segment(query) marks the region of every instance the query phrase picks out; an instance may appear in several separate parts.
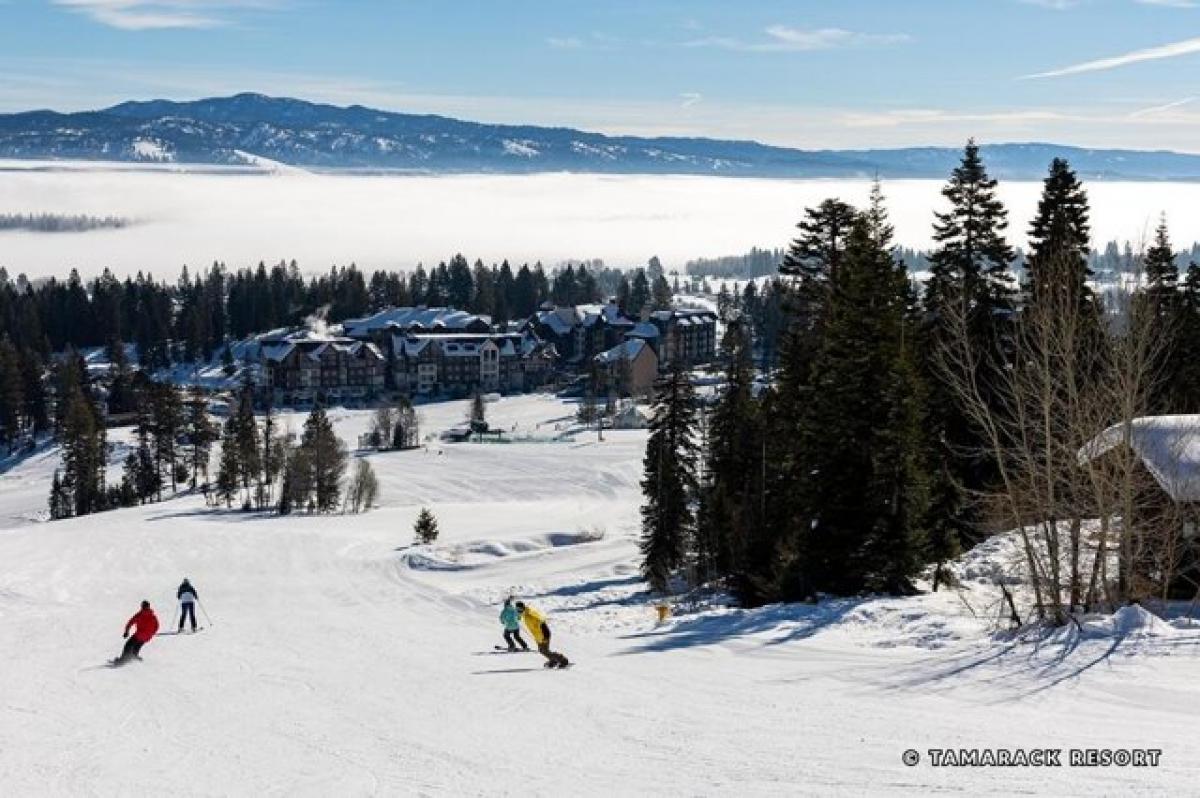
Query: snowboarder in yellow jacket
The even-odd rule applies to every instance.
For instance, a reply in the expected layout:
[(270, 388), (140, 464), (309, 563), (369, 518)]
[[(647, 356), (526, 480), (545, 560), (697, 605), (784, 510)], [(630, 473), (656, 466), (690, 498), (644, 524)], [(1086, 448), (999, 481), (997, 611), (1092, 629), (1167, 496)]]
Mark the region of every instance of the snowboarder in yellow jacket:
[(570, 663), (565, 656), (550, 649), (551, 631), (543, 615), (523, 602), (519, 601), (515, 603), (515, 607), (526, 627), (529, 631), (539, 651), (547, 660), (545, 667), (550, 668), (566, 668)]

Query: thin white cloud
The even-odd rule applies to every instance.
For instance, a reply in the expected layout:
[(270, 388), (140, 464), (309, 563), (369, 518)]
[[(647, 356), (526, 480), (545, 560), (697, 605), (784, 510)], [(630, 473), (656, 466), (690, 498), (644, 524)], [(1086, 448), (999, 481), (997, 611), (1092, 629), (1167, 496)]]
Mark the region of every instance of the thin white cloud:
[(690, 108), (700, 103), (703, 99), (703, 95), (697, 92), (685, 92), (680, 94), (682, 108)]
[(179, 29), (201, 29), (218, 27), (229, 23), (228, 13), (240, 10), (272, 8), (278, 4), (275, 0), (52, 0), (53, 4), (84, 15), (101, 24), (122, 30), (133, 31)]
[(1198, 3), (1193, 0), (1134, 0), (1139, 4), (1143, 5), (1164, 7), (1185, 9), (1198, 7)]
[(571, 36), (569, 37), (550, 37), (546, 40), (548, 45), (556, 49), (582, 49), (584, 45), (583, 40), (577, 37)]
[(1185, 106), (1194, 102), (1197, 98), (1193, 96), (1175, 101), (1145, 108), (1134, 111), (1129, 114), (1129, 119), (1136, 119), (1163, 113)]
[(683, 43), (689, 47), (707, 47), (750, 52), (797, 52), (827, 50), (843, 48), (893, 44), (911, 41), (911, 36), (903, 33), (878, 34), (853, 31), (840, 28), (802, 29), (783, 25), (773, 25), (765, 29), (766, 40), (747, 41), (731, 37), (713, 36), (696, 39)]
[(1137, 63), (1182, 56), (1200, 52), (1200, 37), (1155, 47), (1138, 50), (1117, 56), (1089, 61), (1053, 70), (1023, 76), (1028, 79), (1037, 79), (1057, 77), (1114, 69)]

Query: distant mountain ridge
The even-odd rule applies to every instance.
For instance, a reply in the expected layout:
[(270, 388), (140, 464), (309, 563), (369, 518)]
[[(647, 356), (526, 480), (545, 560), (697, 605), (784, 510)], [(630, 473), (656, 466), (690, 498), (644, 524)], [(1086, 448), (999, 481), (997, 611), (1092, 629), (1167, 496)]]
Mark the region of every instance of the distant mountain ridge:
[[(426, 173), (525, 173), (557, 171), (809, 178), (944, 178), (962, 156), (959, 148), (928, 147), (872, 150), (803, 150), (739, 141), (702, 138), (610, 136), (567, 128), (475, 123), (439, 116), (387, 112), (356, 105), (345, 107), (246, 93), (229, 97), (183, 102), (160, 100), (125, 102), (103, 110), (65, 114), (44, 110), (0, 115), (0, 158), (93, 160), (218, 165), (256, 165), (260, 158), (305, 168), (412, 171)], [(1053, 157), (1066, 157), (1085, 180), (1200, 180), (1200, 156), (1164, 151), (1089, 149), (1045, 143), (1015, 143), (982, 146), (991, 174), (1004, 179), (1039, 179)]]

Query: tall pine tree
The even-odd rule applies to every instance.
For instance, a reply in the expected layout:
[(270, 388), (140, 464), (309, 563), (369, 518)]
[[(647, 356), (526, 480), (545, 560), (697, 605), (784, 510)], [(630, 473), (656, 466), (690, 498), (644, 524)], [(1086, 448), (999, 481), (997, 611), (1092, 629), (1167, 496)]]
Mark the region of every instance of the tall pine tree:
[(696, 426), (695, 395), (687, 373), (678, 367), (658, 381), (644, 463), (641, 552), (643, 556), (642, 571), (652, 588), (659, 591), (665, 590), (672, 572), (684, 565), (688, 547), (693, 538), (695, 520), (693, 506), (697, 490), (698, 445), (694, 437)]

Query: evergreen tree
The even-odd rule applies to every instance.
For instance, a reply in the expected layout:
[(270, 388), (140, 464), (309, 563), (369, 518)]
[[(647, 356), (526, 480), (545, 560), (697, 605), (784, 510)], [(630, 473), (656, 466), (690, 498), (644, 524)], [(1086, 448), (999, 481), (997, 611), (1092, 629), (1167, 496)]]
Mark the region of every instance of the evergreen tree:
[(1051, 290), (1064, 292), (1063, 296), (1082, 303), (1094, 302), (1094, 297), (1086, 282), (1093, 274), (1089, 266), (1090, 246), (1089, 207), (1086, 192), (1066, 160), (1057, 157), (1052, 162), (1029, 234), (1030, 250), (1026, 260), (1027, 279), (1023, 288), (1026, 302), (1038, 302), (1041, 293)]
[(628, 316), (636, 315), (631, 308), (632, 292), (631, 284), (626, 274), (622, 273), (619, 278), (618, 287), (615, 296), (616, 302), (622, 313)]
[(770, 573), (773, 548), (764, 528), (762, 484), (758, 478), (763, 468), (759, 408), (753, 394), (753, 374), (749, 332), (741, 321), (733, 321), (727, 327), (721, 344), (726, 360), (726, 382), (708, 426), (705, 511), (698, 535), (702, 545), (696, 556), (704, 579), (708, 580), (719, 574), (733, 576), (733, 589), (745, 604), (758, 604), (764, 597), (759, 580)]
[(53, 476), (49, 502), (49, 514), (52, 521), (70, 517), (72, 513), (73, 505), (72, 499), (61, 479), (59, 469), (55, 469)]
[(258, 425), (255, 415), (253, 398), (254, 390), (253, 385), (246, 383), (239, 391), (236, 413), (232, 416), (240, 479), (244, 493), (245, 502), (249, 503), (253, 488), (261, 484), (263, 478), (262, 455)]
[(942, 193), (952, 206), (948, 211), (935, 213), (934, 240), (937, 246), (928, 256), (931, 275), (927, 285), (925, 300), (926, 310), (933, 316), (944, 315), (952, 302), (964, 301), (983, 317), (1012, 310), (1014, 290), (1009, 269), (1016, 255), (1006, 239), (1007, 212), (997, 195), (997, 182), (988, 175), (976, 144), (971, 140), (967, 145), (960, 165), (954, 169)]
[(1173, 413), (1200, 413), (1200, 358), (1188, 355), (1200, 351), (1200, 265), (1193, 260), (1188, 267), (1179, 298), (1178, 314), (1173, 341), (1173, 351), (1178, 354), (1177, 366), (1173, 371), (1173, 377), (1167, 402)]
[(148, 433), (144, 432), (139, 435), (138, 447), (128, 454), (124, 462), (123, 493), (132, 499), (143, 504), (160, 494), (163, 481), (152, 450)]
[(944, 381), (938, 365), (938, 350), (948, 344), (950, 319), (965, 314), (969, 349), (979, 355), (980, 385), (986, 393), (998, 377), (996, 370), (1006, 361), (1005, 344), (1010, 340), (1015, 293), (1009, 268), (1016, 254), (1006, 240), (1007, 212), (996, 194), (997, 182), (989, 176), (972, 139), (942, 192), (951, 205), (948, 211), (935, 213), (934, 238), (937, 246), (929, 257), (931, 275), (924, 297), (925, 322), (921, 331), (921, 350), (918, 364), (928, 389), (925, 425), (928, 456), (942, 464), (932, 471), (930, 515), (925, 521), (930, 535), (930, 557), (939, 564), (955, 556), (959, 541), (951, 538), (966, 535), (976, 515), (968, 500), (968, 493), (981, 490), (995, 477), (995, 466), (980, 435)]
[(311, 505), (312, 477), (311, 458), (309, 452), (298, 446), (285, 445), (283, 449), (282, 474), (278, 512), (282, 515), (287, 515), (297, 508), (304, 509)]
[(276, 430), (277, 425), (272, 400), (267, 398), (263, 421), (261, 448), (261, 477), (256, 494), (256, 502), (259, 510), (271, 505), (273, 488), (282, 468), (282, 456)]
[(808, 291), (815, 301), (819, 293), (816, 289), (826, 285), (834, 278), (839, 267), (849, 233), (857, 217), (857, 213), (853, 207), (837, 199), (825, 199), (818, 207), (805, 209), (805, 217), (798, 225), (801, 234), (791, 243), (778, 270), (783, 274), (800, 278), (802, 286), (809, 286)]
[(219, 500), (223, 500), (227, 507), (232, 506), (232, 501), (237, 492), (242, 479), (242, 468), (238, 437), (238, 426), (236, 418), (232, 416), (225, 421), (221, 441), (221, 453), (218, 474), (216, 482), (216, 494)]
[(34, 349), (26, 348), (21, 350), (20, 364), (22, 387), (22, 395), (24, 399), (24, 415), (35, 433), (47, 430), (50, 426), (50, 416), (44, 379), (45, 367), (38, 353)]
[(514, 281), (513, 296), (510, 303), (512, 311), (517, 318), (525, 318), (530, 316), (537, 310), (541, 300), (538, 294), (535, 278), (528, 265), (522, 265), (518, 272)]
[(640, 269), (635, 273), (631, 284), (629, 302), (629, 306), (626, 310), (635, 321), (640, 319), (643, 312), (652, 302), (651, 288), (645, 272)]
[(21, 437), (24, 429), (25, 402), (19, 355), (11, 341), (6, 335), (0, 343), (0, 439), (6, 443), (10, 454)]
[(220, 437), (207, 412), (207, 399), (199, 388), (193, 390), (186, 401), (184, 422), (189, 449), (188, 456), (188, 465), (191, 472), (191, 489), (196, 488), (198, 478), (202, 473), (207, 483), (211, 447)]
[(414, 524), (414, 543), (422, 545), (427, 545), (436, 541), (439, 534), (439, 530), (437, 520), (428, 508), (422, 507)]
[(513, 308), (513, 299), (515, 291), (515, 278), (509, 263), (506, 259), (495, 274), (494, 279), (494, 303), (491, 309), (493, 323), (499, 331), (503, 331), (507, 329), (508, 322), (520, 316)]
[(468, 420), (471, 430), (482, 440), (482, 435), (488, 431), (488, 424), (486, 420), (486, 405), (481, 392), (476, 391), (472, 396), (468, 412)]
[(578, 294), (578, 288), (575, 271), (572, 265), (568, 264), (566, 267), (555, 273), (551, 290), (551, 298), (556, 306), (566, 306), (575, 304)]
[(168, 382), (150, 384), (149, 396), (150, 409), (152, 416), (153, 449), (156, 469), (160, 474), (165, 467), (169, 472), (172, 490), (177, 490), (176, 467), (176, 442), (183, 432), (182, 400), (178, 387)]
[(823, 335), (812, 371), (813, 379), (801, 417), (798, 445), (803, 454), (802, 481), (795, 486), (802, 496), (803, 513), (794, 520), (796, 536), (784, 594), (803, 598), (820, 590), (845, 595), (865, 589), (908, 592), (924, 545), (917, 522), (925, 510), (915, 458), (919, 448), (914, 440), (918, 409), (913, 402), (913, 374), (905, 363), (902, 345), (905, 306), (908, 298), (906, 275), (874, 238), (868, 218), (855, 221), (837, 270), (831, 274), (829, 300), (821, 321)]
[(466, 310), (472, 307), (472, 296), (474, 285), (471, 270), (465, 257), (458, 253), (452, 259), (447, 270), (446, 286), (448, 301), (451, 307)]
[(694, 438), (697, 424), (694, 392), (687, 373), (677, 368), (658, 381), (644, 464), (641, 551), (643, 557), (642, 572), (654, 590), (665, 591), (671, 573), (685, 563), (687, 548), (693, 541), (695, 519), (693, 505), (697, 491), (698, 444)]
[(1153, 244), (1145, 252), (1145, 273), (1147, 288), (1150, 295), (1159, 300), (1155, 305), (1165, 305), (1168, 297), (1173, 297), (1178, 287), (1179, 272), (1175, 262), (1175, 254), (1171, 245), (1168, 230), (1166, 216), (1163, 214), (1157, 227)]
[(671, 308), (673, 295), (670, 287), (664, 276), (660, 275), (654, 281), (652, 287), (652, 306), (654, 310), (668, 310)]
[(103, 429), (98, 420), (98, 412), (77, 384), (66, 397), (61, 436), (63, 455), (63, 483), (71, 495), (73, 503), (71, 514), (77, 516), (85, 515), (104, 509), (105, 489), (104, 481), (106, 448)]
[(1187, 368), (1186, 362), (1194, 357), (1193, 352), (1178, 345), (1184, 320), (1181, 294), (1178, 286), (1179, 276), (1164, 214), (1156, 230), (1153, 245), (1146, 250), (1144, 261), (1146, 286), (1134, 296), (1131, 311), (1136, 325), (1151, 325), (1157, 334), (1171, 342), (1160, 351), (1154, 352), (1156, 376), (1149, 401), (1150, 409), (1156, 413), (1171, 413), (1182, 394), (1180, 383)]
[(319, 404), (314, 407), (306, 421), (300, 448), (306, 453), (309, 463), (312, 491), (312, 504), (317, 512), (331, 512), (337, 509), (340, 500), (341, 482), (346, 467), (347, 453), (345, 445), (336, 435), (323, 407)]

